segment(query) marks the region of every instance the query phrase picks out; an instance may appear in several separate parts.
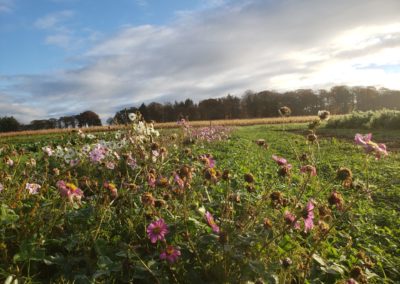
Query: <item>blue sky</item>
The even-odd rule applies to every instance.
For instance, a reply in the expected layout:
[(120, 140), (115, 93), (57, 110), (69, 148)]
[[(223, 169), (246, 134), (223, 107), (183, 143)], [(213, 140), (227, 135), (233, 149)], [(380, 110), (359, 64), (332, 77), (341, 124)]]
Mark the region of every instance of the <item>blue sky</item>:
[(290, 90), (300, 88), (327, 88), (338, 84), (374, 86), (400, 89), (400, 0), (341, 0), (331, 1), (309, 0), (181, 0), (177, 1), (121, 0), (0, 0), (0, 116), (12, 115), (24, 123), (34, 119), (57, 117), (78, 113), (89, 109), (98, 112), (104, 121), (121, 108), (151, 101), (164, 102), (191, 98), (196, 101), (206, 98), (223, 96), (229, 93), (240, 96), (247, 90)]
[(79, 63), (73, 59), (84, 50), (108, 35), (115, 33), (125, 26), (137, 26), (150, 23), (154, 25), (163, 25), (174, 20), (178, 12), (204, 8), (206, 4), (195, 0), (153, 1), (135, 0), (35, 0), (3, 1), (9, 4), (10, 10), (0, 14), (0, 34), (2, 39), (0, 43), (0, 74), (38, 74), (42, 72), (75, 66)]

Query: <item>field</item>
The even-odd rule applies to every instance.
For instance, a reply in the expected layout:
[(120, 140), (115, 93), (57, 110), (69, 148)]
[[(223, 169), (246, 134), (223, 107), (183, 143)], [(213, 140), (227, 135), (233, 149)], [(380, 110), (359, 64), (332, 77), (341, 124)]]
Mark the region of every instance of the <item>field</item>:
[(315, 134), (309, 133), (304, 123), (226, 127), (219, 126), (196, 129), (183, 122), (180, 129), (166, 129), (159, 132), (151, 126), (135, 120), (130, 126), (118, 131), (86, 133), (76, 132), (27, 136), (4, 137), (0, 139), (1, 158), (0, 165), (0, 280), (34, 283), (46, 282), (65, 283), (358, 283), (399, 283), (400, 279), (400, 157), (397, 151), (398, 131), (375, 131), (371, 140), (388, 144), (388, 156), (378, 144), (354, 144), (354, 135), (363, 130), (318, 129)]
[[(290, 123), (299, 123), (310, 122), (316, 119), (316, 116), (296, 116), (292, 117), (284, 117), (262, 118), (240, 119), (215, 120), (211, 121), (195, 121), (190, 124), (194, 127), (203, 127), (212, 125), (231, 126), (241, 126), (269, 124)], [(66, 128), (64, 129), (52, 129), (44, 130), (24, 131), (12, 132), (0, 133), (0, 137), (11, 137), (20, 136), (35, 135), (58, 134), (62, 134), (74, 132), (77, 130), (73, 128)], [(114, 125), (110, 126), (103, 126), (91, 127), (85, 128), (85, 132), (98, 132), (111, 131), (124, 130), (129, 128), (129, 125)], [(155, 128), (160, 129), (177, 128), (178, 126), (176, 122), (165, 122), (163, 123), (155, 123)]]

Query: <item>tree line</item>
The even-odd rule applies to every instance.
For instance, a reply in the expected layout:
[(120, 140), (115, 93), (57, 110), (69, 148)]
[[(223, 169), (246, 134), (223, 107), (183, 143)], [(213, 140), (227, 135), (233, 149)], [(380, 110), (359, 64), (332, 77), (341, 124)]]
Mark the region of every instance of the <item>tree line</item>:
[(215, 98), (205, 99), (195, 104), (190, 98), (180, 102), (162, 104), (154, 102), (147, 105), (143, 103), (138, 107), (125, 108), (117, 112), (114, 117), (109, 119), (107, 123), (112, 123), (121, 124), (129, 122), (128, 113), (139, 111), (143, 115), (146, 120), (153, 120), (159, 122), (165, 122), (174, 121), (181, 117), (187, 117), (191, 120), (204, 120), (250, 118), (271, 117), (279, 116), (278, 109), (283, 106), (288, 106), (291, 110), (293, 115), (297, 116), (308, 115), (314, 115), (320, 110), (327, 110), (334, 114), (345, 114), (357, 110), (363, 111), (370, 110), (375, 110), (384, 108), (393, 109), (400, 109), (400, 91), (382, 88), (378, 89), (374, 87), (358, 87), (336, 86), (328, 90), (323, 90), (301, 89), (287, 92), (267, 91), (255, 92), (251, 91), (247, 91), (240, 97), (230, 95), (220, 98)]
[(61, 117), (57, 119), (53, 118), (48, 119), (36, 120), (31, 121), (29, 124), (22, 124), (17, 121), (14, 117), (0, 117), (0, 132), (7, 132), (25, 130), (55, 129), (56, 128), (70, 128), (90, 126), (101, 126), (102, 124), (98, 114), (92, 111), (86, 111), (77, 115), (65, 116)]
[[(180, 117), (186, 117), (191, 120), (204, 120), (250, 118), (274, 117), (279, 115), (277, 111), (281, 106), (288, 106), (294, 116), (309, 115), (314, 115), (320, 110), (327, 110), (334, 114), (345, 114), (357, 110), (362, 111), (384, 109), (400, 109), (400, 91), (383, 88), (336, 86), (328, 90), (299, 89), (294, 91), (282, 92), (265, 90), (260, 92), (246, 91), (240, 98), (229, 94), (225, 97), (205, 99), (196, 103), (190, 99), (178, 102), (164, 104), (153, 102), (147, 105), (143, 103), (138, 107), (125, 108), (116, 112), (115, 116), (107, 119), (107, 124), (124, 124), (129, 123), (128, 113), (139, 111), (147, 121), (152, 120), (159, 122), (166, 122), (175, 121)], [(86, 111), (77, 115), (66, 116), (55, 119), (34, 120), (30, 124), (22, 125), (12, 117), (6, 117), (0, 118), (0, 132), (10, 131), (76, 127), (93, 126), (101, 126), (101, 121), (98, 115), (92, 111)]]

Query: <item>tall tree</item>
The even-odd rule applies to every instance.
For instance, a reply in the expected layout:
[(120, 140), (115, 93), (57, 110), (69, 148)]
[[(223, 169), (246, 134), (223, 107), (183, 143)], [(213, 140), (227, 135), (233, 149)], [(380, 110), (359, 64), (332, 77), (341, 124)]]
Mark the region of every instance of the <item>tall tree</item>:
[(19, 130), (21, 126), (19, 122), (12, 116), (10, 117), (1, 117), (0, 120), (0, 132), (10, 132), (17, 131)]

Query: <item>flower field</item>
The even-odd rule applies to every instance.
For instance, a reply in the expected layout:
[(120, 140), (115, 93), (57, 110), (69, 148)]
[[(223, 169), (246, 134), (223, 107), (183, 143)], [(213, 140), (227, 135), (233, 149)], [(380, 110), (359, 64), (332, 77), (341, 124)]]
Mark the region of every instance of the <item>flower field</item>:
[(289, 132), (290, 125), (265, 125), (230, 128), (225, 126), (194, 128), (186, 121), (179, 121), (179, 128), (159, 131), (136, 115), (131, 116), (132, 124), (122, 130), (91, 134), (81, 131), (34, 138), (34, 143), (18, 139), (0, 139), (0, 281), (11, 283), (400, 283), (400, 156), (384, 144), (390, 141), (375, 141), (374, 135), (354, 133), (352, 140), (319, 137), (318, 130), (308, 132), (304, 123), (296, 133)]

